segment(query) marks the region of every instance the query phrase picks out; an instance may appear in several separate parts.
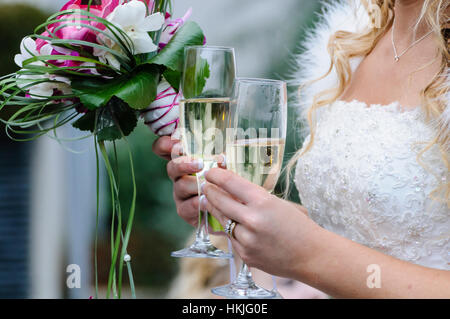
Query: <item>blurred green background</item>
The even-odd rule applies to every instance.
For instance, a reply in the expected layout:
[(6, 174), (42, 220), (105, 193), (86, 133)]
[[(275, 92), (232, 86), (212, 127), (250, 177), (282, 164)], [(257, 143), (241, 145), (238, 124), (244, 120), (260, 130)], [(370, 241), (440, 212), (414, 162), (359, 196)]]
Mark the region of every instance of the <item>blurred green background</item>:
[[(184, 1), (174, 0), (174, 16), (181, 16), (189, 6), (195, 10), (192, 19), (198, 22), (204, 30), (210, 45), (234, 46), (236, 50), (239, 76), (245, 76), (284, 79), (292, 68), (294, 55), (301, 50), (299, 45), (307, 29), (317, 18), (316, 12), (320, 9), (319, 1), (304, 0), (250, 1), (229, 0), (220, 2), (206, 0)], [(186, 245), (186, 238), (192, 234), (193, 229), (178, 217), (172, 197), (172, 183), (167, 177), (164, 160), (157, 157), (151, 152), (151, 146), (156, 137), (142, 122), (128, 139), (133, 154), (138, 190), (135, 222), (128, 250), (131, 255), (135, 282), (141, 296), (160, 297), (164, 295), (178, 270), (179, 260), (170, 257), (170, 252)], [(25, 244), (23, 260), (25, 272), (34, 275), (28, 277), (22, 294), (15, 296), (13, 291), (8, 293), (9, 285), (2, 285), (2, 276), (0, 275), (0, 297), (63, 297), (88, 298), (92, 291), (92, 267), (87, 272), (88, 289), (75, 294), (65, 289), (65, 265), (70, 263), (70, 251), (78, 249), (71, 242), (79, 236), (87, 237), (84, 251), (90, 242), (88, 261), (92, 266), (94, 210), (92, 208), (81, 221), (68, 216), (63, 221), (66, 225), (56, 238), (60, 244), (46, 262), (40, 260), (42, 254), (29, 258), (33, 245)], [(0, 2), (0, 76), (13, 72), (18, 68), (14, 65), (14, 55), (19, 52), (19, 45), (22, 38), (33, 31), (51, 12), (59, 9), (65, 1), (4, 1)], [(102, 215), (99, 236), (99, 276), (102, 286), (106, 283), (109, 264), (109, 218), (108, 184), (102, 182)], [(120, 169), (121, 199), (124, 207), (128, 208), (132, 192), (127, 147), (123, 142), (118, 142), (118, 161)], [(290, 107), (288, 136), (285, 162), (302, 144), (296, 136), (297, 126), (295, 110)], [(37, 266), (45, 270), (50, 263), (61, 265), (56, 274), (45, 275), (55, 281), (53, 288), (46, 289), (42, 288), (43, 283), (33, 276), (45, 276), (34, 270)], [(24, 237), (25, 242), (33, 241), (34, 236), (40, 236), (39, 232), (33, 231), (34, 213), (36, 209), (30, 208), (30, 225), (19, 231), (30, 233)], [(0, 137), (4, 146), (0, 150), (0, 159), (5, 158), (10, 149), (17, 147), (17, 143), (8, 141), (2, 131)], [(31, 198), (35, 187), (48, 187), (51, 181), (45, 179), (37, 186), (35, 182), (30, 182)], [(2, 270), (2, 263), (13, 262), (6, 257), (7, 252), (0, 249), (0, 274)], [(1, 215), (15, 208), (4, 208), (0, 207), (0, 228), (2, 222)], [(95, 177), (91, 174), (85, 179), (87, 183), (95, 183)], [(295, 189), (290, 196), (292, 200), (299, 201)], [(30, 145), (30, 155), (33, 159), (36, 146)], [(84, 164), (95, 170), (95, 160)], [(95, 201), (95, 196), (83, 197), (84, 201)], [(64, 229), (71, 229), (72, 237), (65, 236)], [(72, 190), (81, 187), (72, 179)], [(290, 93), (295, 92), (296, 87), (289, 87)], [(90, 141), (84, 146), (94, 148)], [(4, 118), (8, 115), (3, 111), (0, 115)], [(282, 193), (282, 187), (277, 187), (277, 192)], [(77, 155), (70, 155), (73, 162)], [(66, 170), (70, 170), (72, 166), (66, 165)], [(83, 228), (84, 235), (78, 233)], [(45, 223), (40, 229), (46, 229)]]

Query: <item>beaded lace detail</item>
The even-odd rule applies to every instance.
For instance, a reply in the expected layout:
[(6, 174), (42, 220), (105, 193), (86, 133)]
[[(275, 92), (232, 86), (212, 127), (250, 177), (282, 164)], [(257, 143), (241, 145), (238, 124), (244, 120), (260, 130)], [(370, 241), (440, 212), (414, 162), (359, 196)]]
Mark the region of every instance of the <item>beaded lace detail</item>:
[[(448, 171), (443, 162), (439, 150), (435, 147), (423, 154), (423, 161), (431, 171), (424, 169), (416, 160), (417, 154), (430, 139), (434, 137), (432, 128), (424, 121), (420, 107), (403, 112), (397, 102), (387, 105), (368, 105), (358, 101), (347, 102), (338, 101), (324, 108), (318, 120), (315, 139), (312, 148), (301, 157), (297, 163), (295, 181), (303, 205), (308, 209), (310, 217), (321, 226), (342, 236), (397, 258), (434, 268), (450, 269), (450, 211), (446, 205), (433, 200), (428, 196), (438, 185), (439, 181), (448, 178)], [(311, 138), (308, 134), (303, 146), (304, 149)]]

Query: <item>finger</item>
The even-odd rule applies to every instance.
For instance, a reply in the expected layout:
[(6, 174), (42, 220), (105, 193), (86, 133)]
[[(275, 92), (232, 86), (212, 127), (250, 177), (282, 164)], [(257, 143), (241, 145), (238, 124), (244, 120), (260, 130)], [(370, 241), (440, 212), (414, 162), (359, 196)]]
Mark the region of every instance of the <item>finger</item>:
[(199, 198), (200, 197), (196, 196), (187, 200), (181, 201), (180, 200), (177, 206), (177, 212), (180, 217), (185, 221), (191, 225), (195, 227), (198, 223), (199, 209)]
[(185, 200), (198, 195), (198, 192), (197, 179), (195, 176), (185, 175), (181, 177), (174, 183), (174, 192), (177, 198), (181, 200)]
[(222, 226), (224, 228), (229, 218), (226, 217), (220, 210), (209, 203), (209, 202), (204, 194), (200, 196), (199, 201), (200, 208), (202, 211), (206, 211), (217, 219)]
[(162, 136), (155, 141), (152, 146), (152, 149), (155, 154), (165, 159), (170, 160), (171, 158), (171, 154), (172, 148), (175, 144), (179, 143), (179, 141), (171, 138), (172, 137), (166, 136)]
[[(207, 200), (205, 196), (206, 195), (201, 195), (199, 200), (200, 208), (205, 211), (206, 211), (217, 219), (224, 229), (230, 218), (226, 217), (219, 209), (211, 205)], [(223, 231), (217, 232), (210, 229), (210, 233), (214, 235), (229, 236)]]
[[(226, 192), (215, 185), (208, 183), (202, 185), (202, 191), (205, 196), (201, 204), (205, 206), (219, 221), (224, 221), (225, 225), (228, 218), (241, 223), (245, 223), (245, 219), (244, 217), (245, 213), (248, 209), (247, 207), (233, 198)], [(216, 216), (213, 214), (217, 214), (219, 216)], [(225, 220), (223, 219), (225, 216)]]
[(246, 236), (242, 234), (245, 233), (247, 231), (242, 224), (236, 223), (235, 227), (234, 227), (232, 239), (233, 239), (239, 243), (239, 245), (242, 245), (244, 236)]
[(208, 233), (215, 236), (227, 236), (224, 231), (216, 231), (212, 229), (210, 225), (208, 225)]
[(182, 144), (179, 142), (175, 144), (174, 144), (172, 148), (171, 154), (171, 158), (174, 159), (184, 155), (183, 151), (184, 152)]
[[(221, 212), (221, 210), (211, 205), (206, 198), (205, 195), (201, 195), (199, 200), (201, 209), (206, 210), (218, 220), (224, 228), (230, 219)], [(233, 233), (231, 239), (233, 246), (238, 254), (238, 255), (242, 255), (244, 251), (243, 247), (240, 241), (242, 241), (244, 237), (243, 233), (246, 232), (244, 226), (235, 220), (233, 220), (236, 224), (234, 228)], [(223, 232), (219, 234), (224, 234)], [(228, 238), (228, 234), (227, 235)]]
[(223, 189), (237, 199), (246, 204), (251, 202), (256, 201), (263, 196), (267, 196), (267, 191), (263, 188), (259, 186), (252, 183), (251, 182), (228, 170), (214, 168), (206, 172), (205, 176), (207, 181), (218, 186)]
[[(236, 238), (236, 231), (234, 230), (233, 234), (234, 234), (231, 238), (228, 236), (226, 237), (230, 238), (231, 243), (233, 247), (233, 253), (242, 259), (241, 256), (243, 256), (245, 251), (243, 244)], [(239, 224), (236, 224), (235, 229), (237, 228)]]
[(231, 240), (233, 247), (237, 254), (241, 259), (244, 262), (250, 267), (249, 253), (252, 249), (250, 245), (252, 238), (251, 233), (241, 224), (237, 223), (235, 227), (232, 235)]
[(244, 252), (245, 251), (243, 247), (239, 241), (234, 238), (231, 238), (231, 242), (234, 250), (236, 254), (240, 257), (243, 256)]
[(203, 162), (200, 160), (196, 160), (192, 161), (189, 157), (180, 157), (170, 161), (167, 165), (167, 172), (169, 176), (173, 181), (177, 181), (181, 176), (188, 175), (200, 172), (203, 168)]

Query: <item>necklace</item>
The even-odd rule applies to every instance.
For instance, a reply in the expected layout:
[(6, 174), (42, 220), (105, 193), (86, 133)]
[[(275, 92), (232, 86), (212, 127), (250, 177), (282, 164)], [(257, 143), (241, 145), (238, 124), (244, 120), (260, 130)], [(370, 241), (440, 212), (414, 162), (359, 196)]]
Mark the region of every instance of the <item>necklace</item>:
[(392, 27), (391, 38), (394, 54), (394, 59), (397, 63), (399, 61), (400, 57), (404, 55), (408, 50), (417, 44), (428, 36), (434, 31), (432, 30), (417, 40), (415, 41), (410, 45), (402, 52), (399, 54), (398, 55), (394, 40), (395, 24), (395, 17), (393, 23)]

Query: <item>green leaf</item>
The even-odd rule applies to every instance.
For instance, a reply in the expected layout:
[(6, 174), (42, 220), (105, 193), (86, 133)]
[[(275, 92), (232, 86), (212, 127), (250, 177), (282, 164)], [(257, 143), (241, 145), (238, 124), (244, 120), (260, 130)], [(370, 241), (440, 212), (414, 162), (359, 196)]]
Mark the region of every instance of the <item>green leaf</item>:
[[(106, 106), (100, 109), (98, 117), (97, 130), (96, 134), (99, 141), (104, 141), (106, 140), (111, 141), (120, 139), (124, 136), (128, 136), (138, 124), (137, 112), (129, 107), (127, 104), (117, 97), (113, 97)], [(87, 131), (94, 132), (96, 126), (95, 123), (96, 111), (91, 111), (80, 117), (76, 122), (72, 123), (73, 127), (83, 131)]]
[(85, 114), (72, 124), (72, 126), (82, 131), (87, 131), (94, 132), (95, 126), (95, 112), (92, 112), (92, 111)]
[(154, 64), (163, 65), (172, 70), (182, 72), (184, 56), (184, 50), (186, 46), (197, 45), (202, 45), (204, 41), (204, 35), (201, 29), (197, 23), (190, 21), (185, 24), (177, 31), (175, 35), (159, 54), (154, 57), (146, 62), (149, 64)]
[(210, 69), (207, 60), (200, 58), (196, 64), (190, 67), (185, 70), (184, 79), (183, 92), (183, 97), (188, 98), (199, 97), (202, 93), (207, 80), (210, 76)]
[(122, 138), (124, 136), (128, 136), (134, 129), (137, 125), (138, 121), (136, 111), (127, 106), (128, 105), (118, 98), (114, 97), (102, 111), (99, 115), (97, 126), (97, 134), (98, 140), (103, 141), (107, 140), (111, 141)]
[(121, 86), (120, 91), (113, 95), (123, 100), (132, 108), (138, 110), (147, 108), (155, 99), (157, 94), (157, 87), (159, 83), (160, 78), (160, 74), (159, 69), (153, 66), (146, 66), (145, 68), (138, 72), (130, 79)]
[(153, 102), (156, 97), (160, 74), (158, 66), (147, 65), (139, 68), (134, 72), (113, 80), (91, 79), (86, 78), (72, 81), (72, 88), (74, 93), (78, 95), (83, 105), (90, 110), (94, 110), (105, 106), (114, 96), (122, 100), (134, 109), (143, 109), (149, 106)]
[(180, 82), (181, 78), (181, 72), (177, 71), (173, 71), (170, 69), (166, 69), (164, 73), (163, 72), (163, 76), (168, 83), (177, 91), (179, 91)]
[(73, 93), (80, 97), (81, 102), (87, 109), (92, 110), (105, 106), (112, 97), (118, 90), (118, 85), (117, 81), (102, 80), (98, 79), (86, 79), (74, 80), (71, 82)]

